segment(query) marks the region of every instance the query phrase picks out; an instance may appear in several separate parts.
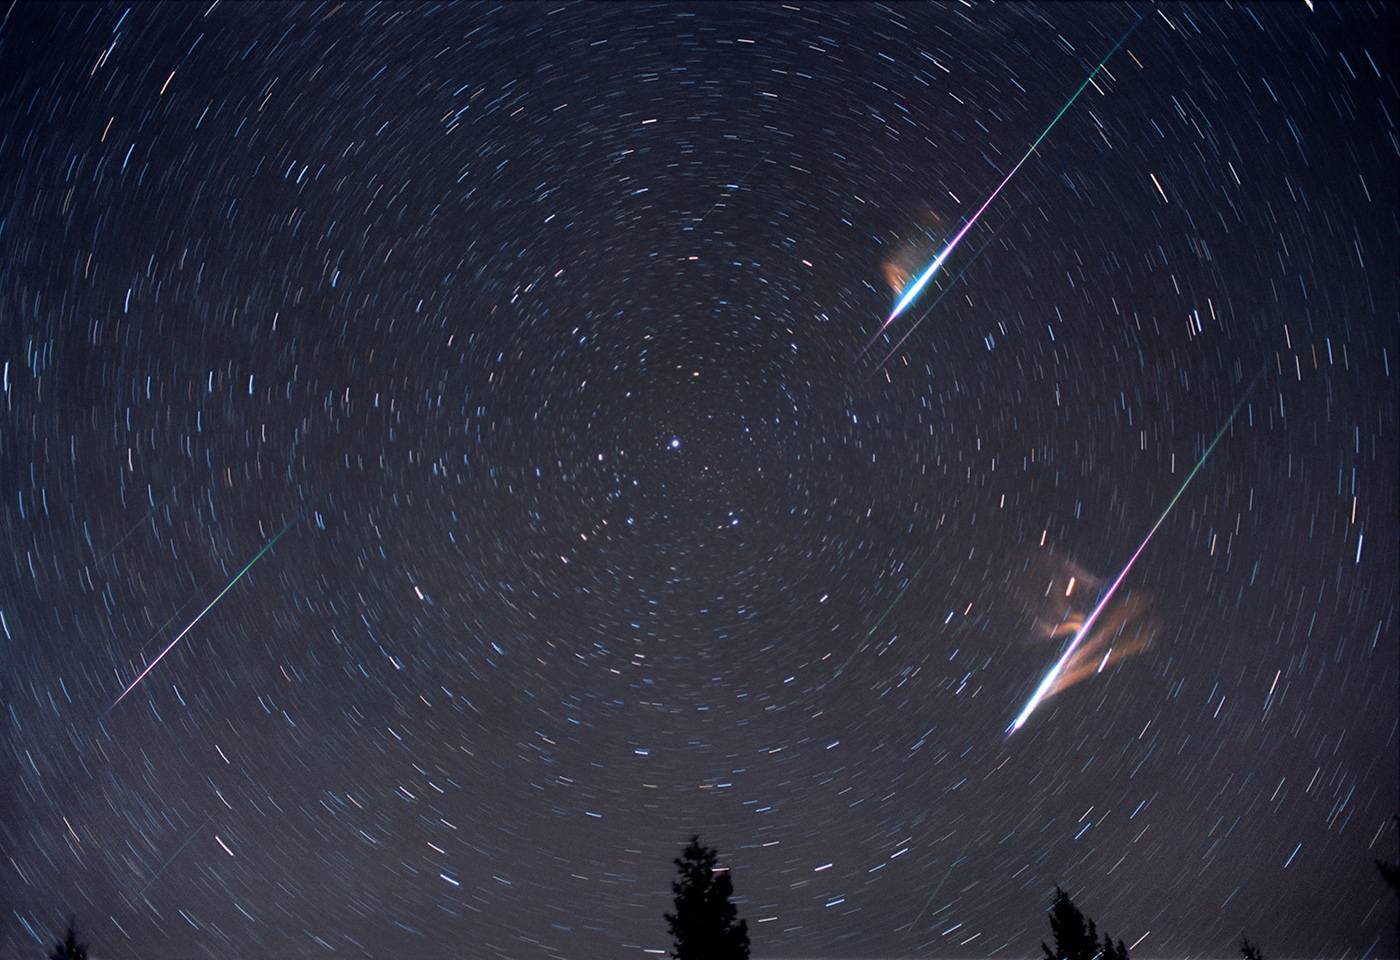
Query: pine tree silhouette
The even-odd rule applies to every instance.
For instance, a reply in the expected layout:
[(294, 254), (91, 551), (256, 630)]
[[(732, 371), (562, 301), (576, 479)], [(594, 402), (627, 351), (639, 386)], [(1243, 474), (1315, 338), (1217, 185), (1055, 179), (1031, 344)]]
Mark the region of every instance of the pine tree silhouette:
[[(1376, 858), (1374, 863), (1383, 880), (1392, 891), (1396, 898), (1397, 903), (1396, 930), (1397, 942), (1400, 942), (1400, 862), (1389, 862)], [(1400, 827), (1400, 813), (1392, 817), (1396, 824)], [(1400, 843), (1400, 833), (1396, 839)]]
[(736, 920), (737, 910), (730, 901), (734, 889), (727, 869), (715, 869), (718, 859), (717, 850), (700, 845), (698, 836), (694, 836), (679, 859), (673, 860), (681, 877), (672, 883), (676, 913), (664, 914), (675, 943), (671, 954), (674, 960), (749, 960), (749, 942), (746, 921)]
[(1101, 956), (1103, 960), (1129, 960), (1129, 956), (1126, 948), (1121, 938), (1115, 943), (1109, 935), (1105, 933), (1104, 938)]
[(54, 945), (49, 954), (49, 960), (87, 960), (87, 945), (78, 943), (74, 918), (70, 918), (64, 940)]
[(1257, 946), (1251, 943), (1247, 937), (1242, 937), (1239, 949), (1243, 960), (1265, 960)]
[(1085, 917), (1063, 890), (1057, 886), (1049, 917), (1055, 944), (1054, 950), (1042, 942), (1041, 946), (1047, 960), (1129, 960), (1127, 949), (1120, 940), (1115, 943), (1106, 933), (1101, 946), (1094, 921)]
[(1374, 862), (1386, 885), (1400, 898), (1400, 865), (1381, 860), (1377, 858)]

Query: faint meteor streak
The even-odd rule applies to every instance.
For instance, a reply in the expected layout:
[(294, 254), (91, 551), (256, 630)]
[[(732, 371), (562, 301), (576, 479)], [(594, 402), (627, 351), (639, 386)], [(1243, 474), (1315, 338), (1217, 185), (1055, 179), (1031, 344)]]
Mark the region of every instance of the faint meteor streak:
[(1021, 712), (1006, 730), (1008, 736), (1021, 728), (1054, 686), (1061, 673), (1085, 637), (1091, 631), (1099, 617), (1137, 560), (1230, 426), (1252, 391), (1254, 383), (1252, 382), (1199, 460), (1117, 577), (1105, 591), (1091, 612), (1085, 619), (1061, 655), (1039, 684)]
[(291, 521), (259, 551), (179, 634), (165, 646), (103, 712), (104, 715), (116, 707), (184, 637), (232, 588), (302, 517), (299, 515)]
[(160, 866), (136, 895), (139, 900), (170, 864), (189, 844), (196, 836), (201, 829), (211, 821), (213, 815), (209, 815), (194, 829), (190, 833), (170, 857)]
[(1025, 153), (976, 211), (947, 243), (942, 250), (932, 262), (903, 294), (877, 333), (877, 337), (902, 313), (909, 307), (938, 272), (960, 242), (998, 195), (1030, 157), (1034, 154), (1041, 143), (1075, 102), (1111, 57), (1123, 44), (1142, 21), (1141, 15), (1123, 34), (1054, 117)]
[(919, 576), (931, 558), (931, 553), (919, 565), (899, 589), (894, 598), (882, 614), (864, 636), (861, 642), (836, 669), (831, 676), (832, 680), (841, 675), (869, 639), (899, 603), (908, 589)]

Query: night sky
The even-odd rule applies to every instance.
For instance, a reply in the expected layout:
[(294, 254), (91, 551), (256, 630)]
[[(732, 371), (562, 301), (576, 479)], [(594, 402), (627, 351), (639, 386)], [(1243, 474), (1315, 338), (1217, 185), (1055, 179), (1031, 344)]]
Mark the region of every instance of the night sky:
[[(1138, 957), (1229, 956), (1243, 931), (1272, 957), (1395, 957), (1394, 905), (1371, 860), (1397, 856), (1397, 261), (1397, 18), (1392, 7), (1294, 3), (1245, 6), (259, 5), (201, 1), (171, 6), (8, 4), (0, 14), (0, 528), (9, 548), (0, 570), (0, 957), (37, 957), (73, 913), (96, 956), (128, 958), (639, 958), (667, 950), (672, 859), (695, 832), (729, 865), (757, 957), (1027, 957), (1050, 932), (1044, 914), (1057, 883)], [(882, 328), (901, 292), (946, 249), (947, 258), (913, 306)], [(1046, 697), (1008, 734), (1044, 679)]]

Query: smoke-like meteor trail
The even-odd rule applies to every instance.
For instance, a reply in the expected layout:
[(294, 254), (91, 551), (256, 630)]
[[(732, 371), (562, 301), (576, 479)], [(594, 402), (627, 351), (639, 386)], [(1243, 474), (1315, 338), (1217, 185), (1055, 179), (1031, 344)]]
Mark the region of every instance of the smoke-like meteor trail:
[(939, 270), (970, 229), (1029, 158), (1034, 154), (1041, 143), (1075, 102), (1111, 57), (1126, 41), (1142, 20), (1141, 15), (1118, 40), (1035, 140), (1023, 156), (1012, 168), (976, 211), (947, 243), (938, 255), (901, 297), (879, 330), (880, 334), (914, 301)]
[(1006, 730), (1008, 736), (1020, 729), (1053, 687), (1060, 674), (1084, 638), (1089, 632), (1137, 560), (1230, 426), (1252, 391), (1256, 379), (1251, 383), (1195, 466), (1114, 581), (1106, 590), (1058, 659), (1039, 684), (1021, 712)]
[[(879, 372), (894, 356), (908, 339), (928, 317), (966, 274), (996, 239), (997, 234), (993, 234), (982, 246), (922, 314), (908, 329), (870, 372), (870, 377)], [(877, 333), (857, 357), (863, 356), (882, 334)]]
[(218, 603), (247, 572), (302, 518), (298, 515), (294, 518), (255, 555), (186, 627), (167, 644), (103, 712), (103, 716), (116, 707), (184, 637), (214, 605)]

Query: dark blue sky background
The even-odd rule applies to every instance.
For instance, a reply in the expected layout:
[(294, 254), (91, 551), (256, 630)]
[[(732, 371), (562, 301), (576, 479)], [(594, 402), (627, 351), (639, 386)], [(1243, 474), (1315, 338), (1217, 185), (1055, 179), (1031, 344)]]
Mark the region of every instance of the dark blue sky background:
[[(0, 697), (0, 957), (33, 957), (74, 913), (99, 956), (139, 958), (640, 958), (665, 947), (671, 859), (696, 832), (730, 865), (757, 956), (1028, 957), (1049, 930), (1043, 915), (1057, 882), (1139, 957), (1227, 956), (1245, 931), (1272, 957), (1396, 957), (1394, 907), (1370, 860), (1396, 856), (1397, 764), (1397, 97), (1394, 11), (1378, 5), (1016, 6), (234, 4), (11, 5), (0, 16), (0, 526)], [(966, 236), (921, 300), (862, 355), (908, 277), (979, 207), (1114, 43), (1138, 26)], [(1244, 405), (1076, 650), (1062, 685), (1011, 738), (1004, 731), (1242, 399)]]

